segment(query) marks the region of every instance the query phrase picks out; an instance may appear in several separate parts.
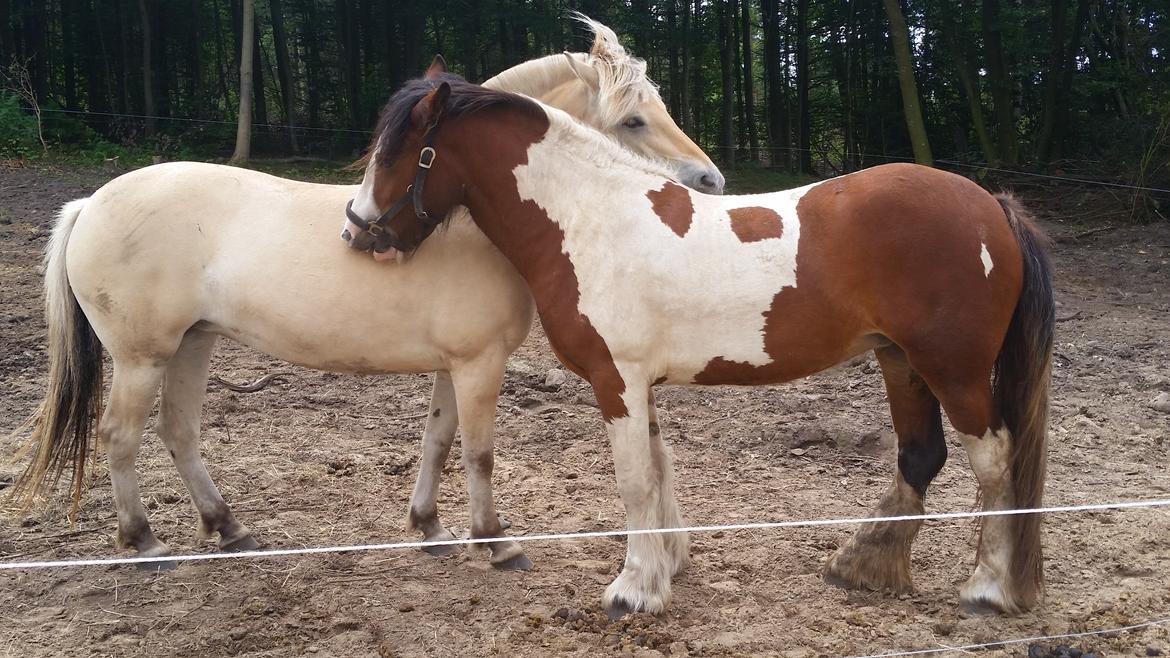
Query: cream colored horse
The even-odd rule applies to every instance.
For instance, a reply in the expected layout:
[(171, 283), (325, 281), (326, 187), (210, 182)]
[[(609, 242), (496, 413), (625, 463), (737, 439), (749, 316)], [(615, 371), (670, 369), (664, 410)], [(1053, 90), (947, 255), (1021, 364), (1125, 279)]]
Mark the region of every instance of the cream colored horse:
[[(464, 214), (404, 264), (383, 264), (338, 242), (334, 221), (360, 188), (295, 182), (229, 166), (175, 162), (135, 171), (111, 181), (89, 198), (68, 203), (61, 211), (46, 254), (46, 304), (50, 357), (49, 391), (35, 420), (32, 438), (33, 459), (16, 488), (32, 497), (72, 465), (75, 503), (80, 497), (91, 426), (102, 405), (101, 347), (109, 350), (114, 368), (109, 400), (97, 431), (107, 450), (118, 520), (118, 544), (150, 557), (170, 552), (151, 530), (139, 493), (135, 464), (145, 424), (161, 385), (162, 395), (156, 430), (168, 448), (197, 510), (201, 537), (217, 533), (223, 549), (249, 549), (258, 546), (248, 529), (234, 518), (199, 456), (198, 438), (210, 356), (217, 336), (225, 336), (282, 359), (317, 369), (361, 373), (436, 372), (418, 479), (411, 500), (408, 523), (430, 541), (452, 538), (437, 517), (436, 500), (440, 475), (457, 429), (461, 424), (473, 519), (496, 518), (491, 487), (494, 412), (507, 358), (527, 336), (533, 319), (533, 302), (523, 280)], [(519, 65), (485, 84), (531, 94), (561, 106), (635, 150), (669, 163), (681, 181), (709, 190), (721, 190), (723, 178), (708, 158), (669, 118), (642, 61), (627, 56), (610, 29), (592, 22), (597, 37), (590, 55), (554, 55)], [(530, 565), (516, 542), (492, 543), (492, 564), (505, 568)]]

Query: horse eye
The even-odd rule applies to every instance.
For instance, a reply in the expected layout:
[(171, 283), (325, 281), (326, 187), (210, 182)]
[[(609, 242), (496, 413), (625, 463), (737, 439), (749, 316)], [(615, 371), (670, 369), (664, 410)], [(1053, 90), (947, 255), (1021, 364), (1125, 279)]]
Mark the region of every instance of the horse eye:
[(622, 125), (629, 129), (635, 129), (643, 127), (645, 124), (641, 117), (635, 116), (631, 116), (624, 121)]

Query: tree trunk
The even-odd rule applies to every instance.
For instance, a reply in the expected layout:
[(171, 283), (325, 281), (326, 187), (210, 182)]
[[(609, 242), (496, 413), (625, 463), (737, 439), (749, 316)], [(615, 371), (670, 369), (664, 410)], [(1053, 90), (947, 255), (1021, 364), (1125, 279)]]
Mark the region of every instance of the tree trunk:
[[(971, 41), (963, 27), (963, 17), (954, 13), (949, 13), (944, 26), (945, 42), (950, 50), (956, 71), (971, 117), (973, 127), (976, 133), (985, 162), (994, 166), (999, 165), (999, 156), (984, 119), (981, 87), (979, 78), (968, 52), (968, 45)], [(948, 7), (948, 11), (957, 12), (961, 11), (961, 6), (954, 8)]]
[(254, 31), (254, 11), (253, 0), (242, 0), (240, 76), (239, 111), (235, 150), (228, 163), (235, 164), (246, 162), (250, 156), (251, 129), (252, 124), (253, 74), (253, 49), (255, 44)]
[(897, 0), (884, 0), (885, 8), (891, 27), (890, 33), (895, 55), (901, 92), (905, 120), (916, 162), (926, 166), (933, 166), (933, 160), (920, 105), (909, 44), (909, 34), (907, 25)]
[(1047, 161), (1047, 154), (1056, 112), (1056, 104), (1059, 93), (1058, 86), (1061, 80), (1061, 70), (1064, 63), (1064, 47), (1067, 6), (1066, 0), (1051, 0), (1050, 8), (1051, 28), (1051, 38), (1047, 71), (1045, 75), (1039, 131), (1036, 140), (1036, 157), (1041, 162)]
[(341, 39), (344, 58), (341, 64), (343, 68), (342, 76), (346, 84), (346, 99), (349, 109), (349, 127), (355, 129), (360, 127), (363, 122), (363, 114), (361, 106), (360, 61), (356, 36), (356, 27), (353, 14), (352, 0), (337, 0), (336, 4), (338, 24)]
[(750, 151), (751, 162), (759, 162), (759, 139), (755, 113), (755, 106), (752, 39), (753, 33), (750, 17), (751, 4), (749, 0), (742, 0), (741, 13), (741, 26), (744, 103), (744, 118), (747, 128)]
[(118, 79), (118, 92), (119, 111), (124, 114), (130, 112), (132, 107), (130, 97), (130, 64), (129, 27), (129, 19), (124, 9), (123, 0), (114, 0), (116, 23), (119, 27), (119, 48), (121, 69)]
[(65, 108), (73, 111), (79, 109), (77, 89), (77, 42), (79, 37), (75, 28), (75, 23), (78, 13), (77, 0), (61, 0), (60, 14), (62, 60)]
[[(692, 120), (692, 134), (697, 143), (701, 141), (703, 129), (703, 113), (705, 102), (703, 91), (703, 79), (701, 62), (705, 53), (702, 44), (702, 38), (694, 39), (695, 43), (692, 54), (693, 62), (693, 91), (691, 101), (693, 115)], [(692, 18), (692, 29), (694, 34), (699, 35), (703, 34), (700, 20), (702, 0), (694, 0)]]
[(299, 151), (295, 129), (295, 90), (292, 79), (292, 72), (289, 55), (282, 0), (270, 0), (270, 5), (273, 34), (281, 93), (283, 111), (289, 134), (291, 150), (295, 153)]
[[(302, 41), (305, 47), (305, 57), (306, 77), (307, 81), (316, 81), (321, 74), (322, 69), (319, 51), (321, 41), (318, 30), (318, 13), (316, 0), (303, 0), (304, 14), (302, 24)], [(311, 128), (321, 126), (320, 117), (322, 98), (320, 85), (311, 82), (307, 84), (308, 124)]]
[(230, 93), (227, 84), (227, 74), (225, 68), (222, 27), (221, 25), (222, 13), (220, 7), (219, 0), (214, 0), (213, 7), (215, 15), (215, 43), (216, 65), (216, 75), (218, 79), (218, 85), (224, 108), (230, 107)]
[(734, 89), (734, 107), (733, 120), (736, 138), (735, 142), (736, 150), (735, 157), (738, 158), (742, 155), (746, 155), (747, 145), (746, 122), (744, 118), (744, 107), (742, 66), (740, 40), (739, 0), (729, 0), (727, 9), (730, 15), (730, 28), (728, 38), (728, 48), (733, 55), (731, 73)]
[(680, 98), (681, 92), (679, 81), (680, 64), (679, 59), (678, 12), (678, 0), (668, 0), (667, 5), (668, 47), (667, 51), (668, 61), (668, 77), (670, 86), (669, 105), (672, 116), (677, 117), (683, 116), (680, 112), (681, 103)]
[(154, 0), (150, 0), (155, 10), (151, 12), (153, 65), (154, 99), (155, 112), (162, 117), (172, 116), (171, 100), (172, 80), (174, 72), (166, 46), (168, 42), (168, 25), (167, 10)]
[(690, 0), (682, 0), (681, 7), (682, 11), (681, 20), (681, 61), (679, 101), (679, 113), (674, 115), (686, 131), (689, 127), (690, 136), (697, 141), (698, 137), (691, 120), (691, 99), (690, 86), (692, 61), (691, 52), (691, 5)]
[(764, 36), (763, 58), (764, 64), (766, 103), (765, 111), (767, 119), (769, 154), (769, 163), (776, 167), (786, 153), (781, 150), (787, 146), (785, 134), (786, 119), (783, 115), (783, 102), (782, 98), (783, 84), (780, 64), (781, 52), (779, 28), (778, 0), (761, 0), (761, 14)]
[(111, 59), (105, 43), (103, 25), (106, 15), (96, 3), (83, 12), (85, 23), (93, 28), (83, 31), (84, 37), (83, 42), (89, 56), (85, 57), (86, 87), (86, 97), (87, 109), (92, 112), (109, 112), (111, 107), (110, 103), (113, 95), (111, 85)]
[(254, 95), (252, 112), (254, 122), (261, 125), (269, 125), (263, 73), (262, 46), (260, 24), (255, 15), (255, 0), (248, 0), (253, 8), (253, 41), (252, 56), (253, 74), (252, 87)]
[(148, 10), (147, 0), (138, 0), (141, 19), (142, 35), (143, 87), (143, 98), (144, 102), (143, 113), (146, 117), (145, 122), (145, 134), (150, 137), (155, 131), (155, 125), (154, 121), (155, 111), (153, 89), (152, 58), (152, 38), (151, 19)]
[(1053, 47), (1050, 62), (1048, 79), (1046, 84), (1040, 132), (1037, 141), (1037, 159), (1041, 162), (1047, 162), (1060, 153), (1060, 143), (1064, 128), (1067, 122), (1068, 109), (1065, 103), (1065, 96), (1072, 80), (1072, 74), (1075, 68), (1075, 58), (1080, 48), (1084, 28), (1089, 16), (1089, 0), (1079, 0), (1071, 39), (1066, 48), (1062, 37), (1058, 38), (1056, 32), (1059, 11), (1061, 19), (1066, 12), (1065, 3), (1053, 0), (1053, 22), (1054, 26)]
[(797, 70), (798, 141), (800, 173), (813, 174), (811, 151), (809, 92), (808, 9), (808, 0), (797, 0), (796, 32), (797, 56), (796, 60)]
[(732, 15), (732, 0), (720, 0), (717, 6), (718, 18), (717, 38), (719, 45), (719, 56), (721, 67), (721, 89), (722, 93), (720, 119), (720, 147), (724, 166), (734, 168), (735, 159), (733, 112), (734, 90), (732, 59), (732, 51), (736, 46), (731, 33)]
[(994, 104), (999, 142), (998, 148), (1003, 164), (1012, 165), (1018, 163), (1018, 144), (1014, 116), (1011, 83), (1006, 67), (1002, 42), (999, 0), (983, 0), (983, 13), (982, 18), (984, 37), (984, 49), (987, 54), (987, 71)]
[(202, 2), (198, 0), (188, 0), (187, 7), (190, 24), (186, 37), (186, 50), (185, 65), (187, 81), (186, 88), (188, 103), (188, 113), (196, 116), (204, 116), (207, 102), (202, 79), (203, 64), (202, 49), (204, 37), (201, 27), (201, 10)]

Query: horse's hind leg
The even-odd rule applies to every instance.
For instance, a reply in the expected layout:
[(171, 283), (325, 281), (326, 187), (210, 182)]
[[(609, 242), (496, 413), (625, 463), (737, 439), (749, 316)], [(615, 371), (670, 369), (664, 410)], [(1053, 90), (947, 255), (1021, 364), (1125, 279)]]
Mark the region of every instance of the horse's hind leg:
[[(454, 539), (454, 535), (439, 521), (436, 502), (442, 470), (448, 458), (458, 425), (458, 412), (454, 386), (449, 372), (441, 371), (435, 373), (435, 377), (430, 405), (423, 436), (422, 457), (415, 486), (411, 497), (407, 525), (408, 529), (422, 531), (425, 541), (442, 541)], [(432, 555), (443, 556), (458, 553), (461, 547), (454, 545), (441, 545), (422, 549)]]
[[(884, 495), (873, 513), (874, 518), (923, 514), (923, 498), (928, 484), (934, 479), (946, 460), (947, 452), (942, 428), (939, 402), (920, 375), (911, 367), (903, 350), (893, 345), (874, 350), (881, 366), (898, 440), (897, 470), (893, 484)], [(824, 570), (826, 580), (840, 586), (880, 590), (905, 591), (911, 589), (910, 560), (911, 545), (921, 525), (921, 521), (867, 523), (863, 525), (849, 542), (830, 558)]]
[[(910, 358), (938, 397), (952, 425), (958, 433), (978, 481), (984, 511), (1012, 509), (1017, 502), (1012, 477), (1013, 437), (1002, 422), (995, 408), (990, 384), (993, 355), (968, 352), (937, 355), (910, 352)], [(978, 610), (1014, 613), (1026, 607), (1017, 581), (1013, 580), (1013, 548), (1018, 540), (1011, 516), (989, 516), (982, 519), (977, 568), (960, 590), (960, 601), (964, 606)]]
[(208, 378), (208, 364), (216, 336), (205, 332), (191, 330), (185, 335), (179, 348), (167, 366), (156, 431), (167, 447), (199, 515), (198, 535), (204, 539), (216, 532), (220, 535), (219, 546), (226, 550), (251, 550), (259, 547), (247, 528), (236, 521), (209, 474), (202, 460), (199, 449), (199, 439), (202, 409)]
[[(459, 424), (462, 428), (462, 459), (466, 472), (471, 511), (471, 538), (503, 537), (504, 530), (495, 509), (491, 481), (494, 463), (494, 427), (497, 401), (504, 374), (507, 352), (501, 349), (500, 353), (487, 354), (472, 362), (462, 363), (451, 371), (458, 403)], [(532, 562), (525, 555), (517, 542), (505, 540), (488, 543), (491, 564), (496, 568), (508, 570), (531, 568)]]
[(122, 548), (133, 547), (142, 557), (169, 555), (169, 550), (155, 535), (150, 526), (141, 500), (135, 464), (141, 443), (143, 431), (164, 373), (164, 367), (155, 361), (144, 359), (140, 362), (115, 358), (109, 403), (99, 424), (99, 438), (107, 449), (111, 480), (118, 522), (117, 544)]

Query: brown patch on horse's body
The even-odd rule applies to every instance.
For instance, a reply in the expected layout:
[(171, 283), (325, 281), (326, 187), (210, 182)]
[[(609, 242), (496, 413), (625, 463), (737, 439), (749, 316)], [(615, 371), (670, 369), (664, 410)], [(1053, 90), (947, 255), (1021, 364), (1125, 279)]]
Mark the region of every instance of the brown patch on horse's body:
[(652, 203), (653, 212), (679, 237), (684, 237), (689, 230), (693, 220), (694, 208), (689, 192), (683, 187), (667, 180), (660, 190), (651, 190), (645, 195)]
[(742, 208), (735, 208), (728, 211), (731, 221), (731, 228), (741, 242), (748, 243), (768, 239), (777, 239), (782, 237), (783, 226), (781, 217), (772, 209), (760, 207), (746, 207)]
[[(758, 366), (715, 357), (692, 380), (698, 384), (763, 384), (787, 381), (812, 374), (874, 347), (891, 342), (903, 348), (930, 384), (954, 377), (988, 379), (1013, 310), (1004, 301), (1018, 297), (1021, 267), (1019, 249), (995, 199), (969, 180), (947, 173), (909, 165), (892, 175), (889, 167), (863, 171), (810, 189), (797, 205), (800, 236), (796, 261), (796, 285), (779, 289), (765, 315), (764, 350), (774, 361)], [(982, 415), (960, 414), (951, 420), (966, 433), (979, 436), (998, 419)], [(928, 342), (940, 335), (948, 335), (955, 345), (964, 345), (963, 358), (956, 360), (955, 350), (939, 350)], [(996, 266), (988, 276), (979, 255), (985, 244)]]

